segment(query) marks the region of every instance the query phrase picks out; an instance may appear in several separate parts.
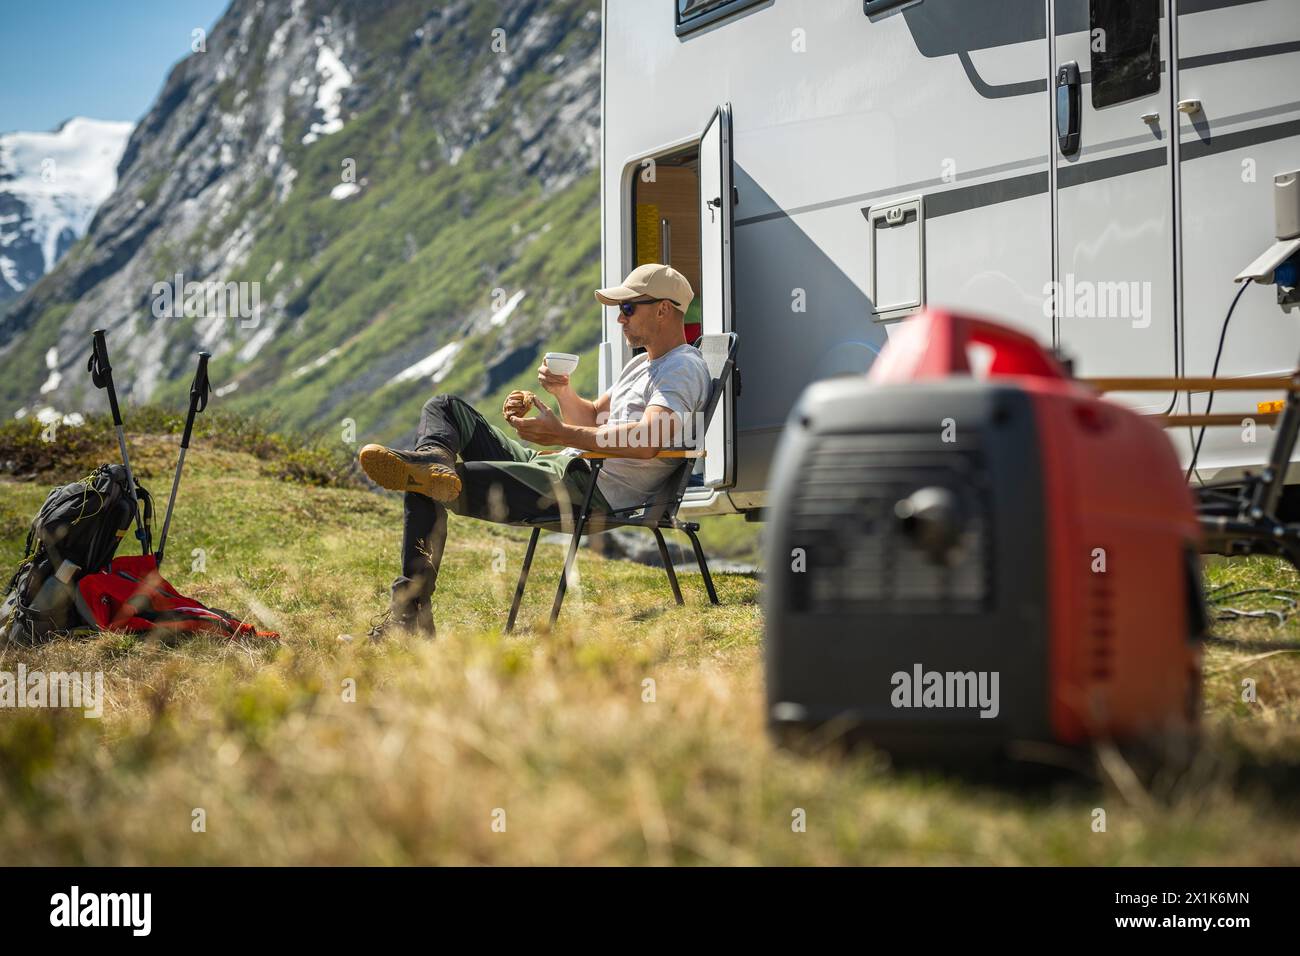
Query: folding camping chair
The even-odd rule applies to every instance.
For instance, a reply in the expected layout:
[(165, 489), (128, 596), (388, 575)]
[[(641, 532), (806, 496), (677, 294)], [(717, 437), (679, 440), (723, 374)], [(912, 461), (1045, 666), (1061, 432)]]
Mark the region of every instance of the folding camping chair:
[[(637, 506), (592, 515), (590, 511), (592, 493), (605, 459), (610, 456), (604, 452), (585, 452), (580, 456), (591, 461), (592, 478), (580, 510), (572, 521), (566, 523), (558, 512), (513, 524), (533, 529), (504, 631), (512, 632), (524, 593), (537, 542), (542, 530), (569, 531), (572, 524), (572, 534), (548, 623), (552, 626), (558, 618), (581, 537), (604, 532), (619, 527), (647, 527), (654, 533), (675, 601), (681, 606), (684, 602), (662, 530), (679, 530), (689, 535), (710, 602), (716, 606), (719, 602), (698, 535), (699, 523), (679, 520), (676, 513), (690, 484), (696, 461), (706, 456), (702, 449), (661, 449), (655, 458), (682, 458), (681, 465), (667, 478), (654, 498)], [(702, 335), (694, 344), (703, 353), (711, 378), (711, 387), (703, 412), (703, 430), (697, 432), (701, 445), (717, 405), (731, 379), (739, 336), (732, 332)]]

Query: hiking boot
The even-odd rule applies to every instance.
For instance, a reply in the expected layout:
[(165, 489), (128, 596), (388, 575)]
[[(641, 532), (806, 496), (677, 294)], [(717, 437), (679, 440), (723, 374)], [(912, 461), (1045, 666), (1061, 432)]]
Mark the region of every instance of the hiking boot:
[(455, 457), (450, 451), (437, 447), (420, 451), (398, 450), (375, 444), (369, 444), (360, 449), (359, 460), (362, 468), (369, 477), (383, 488), (395, 491), (420, 493), (436, 501), (445, 502), (454, 500), (461, 494), (461, 480), (454, 467)]
[(368, 632), (368, 637), (373, 641), (380, 641), (395, 632), (403, 632), (417, 634), (432, 639), (436, 637), (436, 629), (429, 602), (419, 602), (413, 608), (399, 609), (390, 606)]

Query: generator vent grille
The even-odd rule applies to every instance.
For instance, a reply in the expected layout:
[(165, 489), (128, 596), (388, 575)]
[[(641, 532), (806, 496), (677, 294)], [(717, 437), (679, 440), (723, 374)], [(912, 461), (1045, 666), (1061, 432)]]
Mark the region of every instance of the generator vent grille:
[(1088, 623), (1090, 654), (1089, 667), (1091, 675), (1095, 680), (1103, 681), (1111, 678), (1113, 668), (1114, 634), (1113, 617), (1114, 613), (1113, 598), (1109, 575), (1105, 573), (1093, 573), (1089, 576), (1088, 613)]
[[(962, 449), (937, 447), (938, 434), (823, 435), (809, 452), (792, 505), (790, 548), (802, 550), (804, 566), (795, 558), (789, 577), (793, 609), (816, 613), (983, 613), (990, 597), (993, 568), (988, 480), (980, 451), (966, 438)], [(943, 487), (957, 496), (963, 517), (961, 538), (947, 566), (936, 563), (908, 537), (894, 511), (897, 502), (926, 487)]]

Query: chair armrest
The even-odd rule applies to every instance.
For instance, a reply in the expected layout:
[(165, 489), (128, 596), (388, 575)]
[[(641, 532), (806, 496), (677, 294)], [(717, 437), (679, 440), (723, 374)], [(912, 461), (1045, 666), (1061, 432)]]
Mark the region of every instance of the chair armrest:
[[(684, 459), (689, 458), (706, 458), (706, 452), (702, 449), (697, 450), (687, 449), (661, 449), (652, 457), (665, 459), (678, 458)], [(605, 459), (613, 457), (627, 457), (629, 456), (616, 455), (609, 452), (599, 451), (584, 451), (578, 457), (585, 459)]]

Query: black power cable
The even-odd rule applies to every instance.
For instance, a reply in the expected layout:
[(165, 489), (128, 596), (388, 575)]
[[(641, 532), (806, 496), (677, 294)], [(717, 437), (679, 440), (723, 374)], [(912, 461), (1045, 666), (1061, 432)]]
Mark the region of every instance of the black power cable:
[[(1226, 338), (1226, 334), (1230, 320), (1240, 299), (1252, 281), (1243, 282), (1232, 302), (1223, 322), (1210, 378), (1216, 378)], [(1189, 482), (1195, 469), (1207, 425), (1202, 425), (1195, 443), (1193, 454), (1185, 480)], [(1214, 400), (1215, 392), (1210, 390), (1205, 413), (1209, 416)]]

